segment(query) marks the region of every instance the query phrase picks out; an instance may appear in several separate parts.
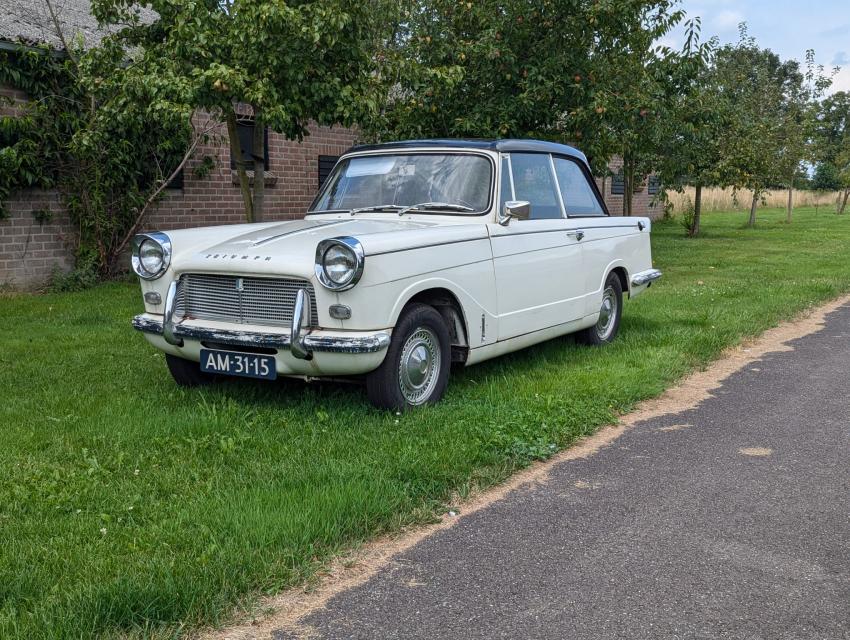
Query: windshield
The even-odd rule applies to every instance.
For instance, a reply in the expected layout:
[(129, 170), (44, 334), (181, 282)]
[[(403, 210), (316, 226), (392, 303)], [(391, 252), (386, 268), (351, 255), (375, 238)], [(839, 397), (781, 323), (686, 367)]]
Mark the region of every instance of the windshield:
[(347, 158), (339, 163), (311, 207), (310, 212), (333, 211), (394, 211), (405, 213), (409, 211), (439, 213), (444, 212), (465, 214), (486, 212), (490, 205), (492, 165), (488, 158), (480, 155), (439, 153), (410, 153), (406, 154), (376, 155)]

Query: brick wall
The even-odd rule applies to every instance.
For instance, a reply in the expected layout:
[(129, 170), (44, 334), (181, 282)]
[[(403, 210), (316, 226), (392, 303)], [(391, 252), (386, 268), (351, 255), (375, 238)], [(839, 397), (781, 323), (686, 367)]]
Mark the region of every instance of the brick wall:
[(21, 114), (27, 101), (26, 93), (17, 89), (0, 85), (0, 115), (5, 116), (15, 116)]
[[(13, 195), (7, 204), (11, 212), (11, 217), (0, 221), (0, 286), (5, 285), (17, 288), (31, 288), (44, 283), (55, 269), (68, 270), (73, 266), (73, 252), (75, 233), (56, 193), (33, 190)], [(32, 211), (50, 211), (50, 220), (41, 224), (36, 219)]]
[[(167, 190), (164, 197), (147, 219), (145, 225), (147, 229), (170, 229), (244, 222), (243, 206), (235, 171), (231, 170), (229, 146), (222, 126), (209, 144), (200, 147), (184, 171), (183, 190)], [(283, 136), (270, 131), (268, 136), (269, 152), (269, 170), (266, 176), (264, 216), (265, 220), (283, 220), (303, 217), (318, 188), (318, 155), (340, 155), (357, 141), (357, 134), (351, 130), (339, 127), (313, 127), (309, 136), (301, 143), (286, 140)], [(212, 157), (216, 165), (206, 177), (200, 178), (195, 175), (196, 168), (202, 163), (205, 156)]]
[[(55, 194), (33, 191), (14, 195), (8, 204), (13, 216), (0, 222), (0, 283), (22, 288), (35, 288), (45, 283), (56, 268), (71, 269), (74, 232)], [(230, 164), (230, 156), (224, 126), (214, 129), (210, 142), (200, 147), (183, 172), (183, 189), (168, 190), (148, 215), (143, 229), (174, 229), (199, 226), (238, 223), (244, 221), (240, 191)], [(269, 170), (266, 182), (265, 220), (281, 220), (301, 218), (318, 189), (318, 155), (338, 156), (358, 140), (356, 132), (343, 128), (312, 127), (310, 135), (301, 143), (287, 141), (281, 135), (269, 132)], [(12, 104), (0, 108), (0, 114), (18, 114), (27, 97), (21, 92), (0, 87), (0, 94), (12, 99)], [(634, 196), (635, 215), (660, 215), (660, 208), (649, 206), (651, 198), (645, 189)], [(612, 215), (622, 215), (622, 196), (611, 194), (611, 178), (604, 185), (605, 201)], [(214, 167), (208, 175), (199, 178), (194, 172), (207, 155), (213, 159)], [(42, 209), (54, 212), (52, 220), (41, 226), (31, 212)], [(617, 172), (621, 163), (615, 160), (610, 166)]]
[[(652, 204), (653, 196), (648, 193), (648, 189), (645, 184), (641, 191), (633, 194), (632, 205), (634, 215), (655, 218), (660, 217), (663, 213), (663, 206), (656, 204)], [(612, 193), (613, 179), (609, 175), (604, 182), (600, 179), (596, 180), (597, 184), (602, 192), (605, 202), (610, 214), (614, 216), (623, 216), (623, 195)], [(622, 169), (622, 158), (616, 157), (608, 164), (612, 174), (616, 174)]]
[[(45, 283), (56, 269), (69, 270), (73, 265), (74, 232), (56, 194), (33, 190), (12, 195), (6, 204), (12, 216), (0, 222), (0, 284), (17, 288), (37, 288)], [(183, 189), (166, 190), (163, 197), (148, 214), (143, 229), (170, 229), (244, 222), (241, 194), (230, 163), (225, 127), (213, 130), (210, 142), (199, 147), (183, 173)], [(356, 132), (343, 128), (314, 127), (303, 143), (288, 141), (281, 135), (269, 131), (269, 171), (266, 178), (265, 220), (282, 220), (302, 217), (318, 188), (318, 155), (339, 156), (357, 141)], [(0, 87), (0, 93), (13, 101), (0, 108), (1, 115), (20, 114), (27, 97), (19, 91)], [(214, 167), (208, 175), (199, 178), (194, 172), (206, 155), (214, 159)], [(42, 226), (36, 220), (32, 212), (47, 209), (54, 213), (51, 221)]]

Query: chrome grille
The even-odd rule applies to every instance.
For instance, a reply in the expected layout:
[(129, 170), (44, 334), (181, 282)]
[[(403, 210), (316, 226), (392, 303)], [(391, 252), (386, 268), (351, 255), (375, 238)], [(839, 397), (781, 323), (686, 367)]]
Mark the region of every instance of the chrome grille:
[(306, 289), (310, 303), (310, 326), (318, 326), (318, 315), (313, 287), (309, 281), (298, 278), (268, 278), (205, 274), (184, 274), (179, 281), (174, 315), (181, 318), (204, 319), (245, 324), (291, 326), (296, 295), (299, 289)]

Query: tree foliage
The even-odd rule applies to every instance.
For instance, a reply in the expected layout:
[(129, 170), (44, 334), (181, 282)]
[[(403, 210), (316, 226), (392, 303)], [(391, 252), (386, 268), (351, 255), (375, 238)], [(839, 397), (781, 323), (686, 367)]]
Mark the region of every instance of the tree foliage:
[(26, 93), (27, 101), (15, 113), (0, 117), (0, 214), (12, 191), (33, 187), (58, 189), (78, 236), (76, 251), (80, 270), (107, 274), (113, 269), (117, 257), (146, 208), (182, 159), (190, 135), (188, 120), (178, 114), (150, 113), (144, 95), (117, 91), (113, 80), (128, 69), (123, 49), (108, 45), (86, 50), (75, 44), (69, 51), (57, 51), (46, 46), (37, 48), (23, 47), (2, 53), (0, 84), (16, 87)]
[[(177, 109), (201, 109), (227, 122), (230, 145), (236, 160), (247, 220), (262, 219), (264, 205), (264, 169), (261, 134), (265, 125), (291, 139), (301, 140), (308, 132), (308, 124), (352, 124), (377, 106), (372, 95), (375, 54), (393, 4), (378, 1), (332, 0), (269, 2), (258, 0), (209, 0), (176, 2), (172, 0), (93, 0), (94, 13), (104, 24), (127, 25), (115, 37), (126, 46), (141, 48), (136, 65), (138, 78), (147, 86), (157, 105), (178, 104)], [(245, 164), (237, 130), (237, 120), (253, 119), (257, 143), (253, 162)], [(154, 10), (157, 16), (152, 22), (139, 19), (141, 8)]]
[(597, 174), (603, 175), (612, 155), (623, 152), (624, 138), (635, 129), (622, 123), (642, 123), (652, 111), (658, 85), (645, 82), (659, 71), (653, 65), (658, 55), (652, 44), (682, 18), (680, 12), (673, 10), (674, 2), (665, 0), (627, 0), (616, 2), (576, 2), (572, 0), (527, 0), (459, 2), (455, 0), (412, 1), (399, 20), (384, 55), (392, 72), (382, 74), (384, 107), (364, 128), (374, 139), (441, 137), (532, 137), (574, 143), (588, 155)]
[(850, 92), (837, 92), (821, 101), (815, 124), (815, 158), (818, 163), (814, 179), (818, 185), (828, 185), (817, 188), (829, 188), (841, 191), (837, 212), (843, 213), (850, 195)]

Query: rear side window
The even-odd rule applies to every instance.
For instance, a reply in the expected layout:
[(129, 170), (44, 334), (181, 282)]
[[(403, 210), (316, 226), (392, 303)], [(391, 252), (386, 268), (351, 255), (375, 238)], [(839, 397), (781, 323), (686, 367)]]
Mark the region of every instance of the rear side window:
[(552, 172), (549, 154), (519, 153), (513, 153), (510, 158), (513, 180), (513, 189), (516, 200), (529, 202), (531, 206), (530, 219), (545, 219), (562, 218), (562, 214), (556, 186)]
[(577, 163), (563, 158), (554, 158), (554, 166), (567, 215), (586, 216), (604, 216), (605, 212), (586, 176)]

